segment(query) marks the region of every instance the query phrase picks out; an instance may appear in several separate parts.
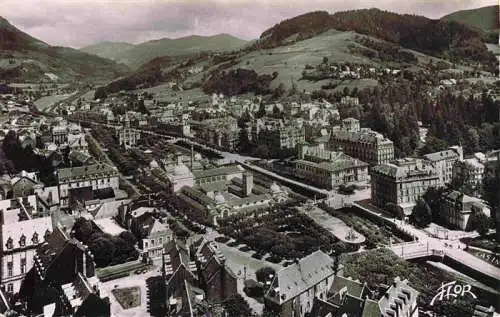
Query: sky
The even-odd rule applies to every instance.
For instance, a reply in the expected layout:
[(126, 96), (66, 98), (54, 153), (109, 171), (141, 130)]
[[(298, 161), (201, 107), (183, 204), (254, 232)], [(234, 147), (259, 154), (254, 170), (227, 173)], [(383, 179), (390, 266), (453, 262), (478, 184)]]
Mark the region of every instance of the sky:
[(262, 32), (283, 20), (303, 13), (320, 10), (325, 10), (331, 13), (339, 11), (374, 7), (389, 11), (422, 15), (432, 18), (439, 18), (454, 11), (498, 4), (498, 0), (312, 0), (1, 0), (0, 14), (18, 28), (34, 37), (53, 45), (79, 48), (88, 45), (106, 41), (136, 43), (163, 38), (176, 38), (191, 35), (213, 35), (223, 33), (228, 33), (240, 38), (249, 40), (258, 38)]

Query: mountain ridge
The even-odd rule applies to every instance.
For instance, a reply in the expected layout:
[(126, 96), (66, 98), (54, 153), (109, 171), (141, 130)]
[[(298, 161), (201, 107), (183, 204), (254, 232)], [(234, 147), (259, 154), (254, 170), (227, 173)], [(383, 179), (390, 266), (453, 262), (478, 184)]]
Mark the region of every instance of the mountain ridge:
[(97, 56), (85, 53), (72, 48), (59, 46), (52, 46), (20, 30), (12, 25), (7, 19), (0, 17), (0, 79), (10, 81), (37, 81), (50, 78), (46, 74), (54, 74), (57, 78), (65, 80), (80, 80), (88, 77), (92, 78), (113, 79), (122, 75), (128, 71), (127, 67)]
[(451, 21), (431, 19), (422, 16), (405, 14), (399, 14), (374, 8), (338, 12), (333, 14), (323, 11), (316, 11), (304, 14), (283, 21), (264, 31), (256, 44), (256, 48), (269, 48), (286, 44), (291, 41), (299, 41), (316, 36), (328, 30), (333, 29), (341, 31), (354, 31), (358, 33), (371, 36), (431, 55), (456, 59), (466, 59), (490, 63), (494, 62), (486, 47), (485, 40), (489, 37), (480, 31), (473, 29), (466, 25)]
[(124, 49), (118, 46), (114, 52), (104, 53), (105, 48), (111, 46), (105, 44), (101, 46), (103, 49), (99, 51), (99, 44), (93, 44), (89, 50), (89, 46), (79, 49), (86, 52), (91, 52), (99, 56), (104, 57), (126, 64), (135, 69), (137, 69), (142, 65), (157, 57), (168, 56), (176, 56), (189, 55), (199, 53), (206, 51), (213, 51), (218, 52), (238, 50), (248, 43), (248, 42), (227, 33), (221, 33), (214, 35), (207, 36), (201, 35), (191, 35), (174, 39), (168, 38), (164, 38), (147, 41), (136, 44), (132, 44)]
[(473, 9), (456, 11), (446, 15), (441, 18), (441, 20), (452, 21), (464, 24), (484, 31), (500, 29), (499, 12), (499, 5), (492, 5)]
[[(444, 66), (455, 64), (467, 67), (478, 67), (490, 71), (498, 68), (498, 63), (494, 55), (488, 52), (482, 33), (460, 23), (437, 20), (415, 15), (403, 15), (377, 9), (365, 9), (339, 12), (334, 14), (323, 11), (310, 12), (281, 22), (265, 30), (256, 42), (232, 53), (214, 54), (199, 57), (199, 61), (192, 58), (176, 61), (167, 57), (144, 65), (136, 72), (99, 90), (100, 95), (119, 91), (153, 87), (168, 82), (182, 89), (201, 88), (215, 91), (223, 88), (228, 91), (240, 91), (238, 84), (230, 81), (252, 82), (270, 75), (269, 89), (293, 88), (300, 83), (301, 88), (314, 89), (323, 89), (321, 79), (309, 84), (303, 74), (325, 60), (341, 63), (359, 63), (399, 69), (426, 67), (431, 63), (437, 63)], [(369, 80), (357, 81), (360, 86), (372, 86), (377, 81)], [(230, 78), (228, 85), (210, 85), (210, 80), (216, 80), (221, 83)]]

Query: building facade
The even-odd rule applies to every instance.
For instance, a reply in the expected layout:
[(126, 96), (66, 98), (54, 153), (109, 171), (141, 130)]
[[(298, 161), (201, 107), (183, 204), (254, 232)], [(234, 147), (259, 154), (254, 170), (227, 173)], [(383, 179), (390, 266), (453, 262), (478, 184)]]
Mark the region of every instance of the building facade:
[(439, 215), (441, 220), (451, 229), (466, 230), (471, 230), (472, 221), (475, 215), (482, 213), (490, 217), (490, 210), (488, 206), (479, 199), (474, 197), (469, 196), (457, 191), (448, 191), (443, 194), (439, 205), (440, 207), (440, 211)]
[(202, 141), (202, 142), (223, 150), (229, 151), (233, 151), (237, 149), (239, 136), (239, 129), (236, 119), (231, 117), (223, 117), (225, 118), (209, 119), (201, 121), (192, 121), (190, 124), (190, 132), (194, 134), (194, 137)]
[(116, 130), (116, 134), (118, 138), (120, 146), (124, 146), (126, 148), (130, 148), (133, 146), (135, 146), (140, 139), (141, 138), (141, 134), (138, 130), (128, 127), (121, 127)]
[(380, 208), (400, 208), (407, 215), (411, 214), (412, 209), (418, 199), (422, 197), (429, 187), (436, 187), (440, 181), (439, 175), (432, 163), (425, 160), (410, 158), (406, 158), (375, 166), (371, 171), (371, 182), (372, 202)]
[(336, 275), (334, 262), (332, 258), (321, 251), (317, 251), (280, 270), (279, 270), (271, 283), (271, 286), (264, 297), (264, 301), (266, 308), (273, 312), (273, 316), (286, 317), (304, 317), (312, 311), (315, 298), (327, 299), (328, 293)]
[(392, 141), (386, 138), (382, 134), (366, 128), (360, 128), (359, 121), (353, 118), (347, 118), (342, 121), (342, 125), (340, 129), (332, 132), (328, 145), (329, 149), (336, 151), (342, 151), (348, 155), (359, 159), (373, 166), (389, 162), (394, 159), (394, 146)]
[(251, 131), (252, 139), (255, 143), (261, 143), (266, 145), (270, 148), (281, 149), (294, 149), (299, 145), (305, 143), (306, 137), (305, 126), (299, 122), (294, 120), (287, 121), (279, 119), (265, 119), (267, 120), (258, 119), (253, 122)]
[(368, 164), (344, 154), (340, 152), (329, 151), (317, 146), (316, 147), (306, 146), (299, 147), (299, 159), (295, 161), (295, 175), (315, 185), (323, 188), (332, 189), (344, 184), (366, 181), (368, 178)]
[(77, 167), (66, 168), (58, 169), (57, 172), (59, 192), (59, 195), (61, 206), (67, 206), (69, 201), (69, 190), (73, 188), (92, 187), (93, 190), (105, 188), (111, 188), (115, 190), (119, 189), (119, 180), (118, 171), (109, 165), (102, 163), (95, 164)]
[(433, 164), (434, 167), (438, 173), (439, 177), (439, 185), (443, 186), (451, 183), (453, 176), (453, 168), (456, 162), (463, 161), (463, 148), (460, 146), (453, 146), (447, 150), (428, 154), (424, 155), (424, 158)]
[(3, 223), (1, 235), (2, 236), (1, 259), (1, 286), (7, 294), (12, 295), (19, 292), (23, 278), (33, 266), (33, 259), (37, 247), (41, 245), (52, 231), (52, 221), (50, 217), (38, 218), (22, 221), (7, 223)]

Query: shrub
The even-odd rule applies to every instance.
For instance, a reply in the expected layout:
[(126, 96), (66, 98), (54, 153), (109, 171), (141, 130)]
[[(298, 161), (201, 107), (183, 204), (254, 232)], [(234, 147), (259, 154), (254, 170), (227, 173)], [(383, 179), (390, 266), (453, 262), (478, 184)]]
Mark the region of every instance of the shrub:
[(214, 240), (217, 242), (221, 243), (225, 243), (229, 241), (231, 239), (225, 236), (218, 236), (220, 237), (216, 237)]
[(256, 271), (256, 277), (258, 282), (264, 283), (270, 280), (269, 275), (275, 276), (276, 272), (272, 267), (266, 266), (265, 266)]

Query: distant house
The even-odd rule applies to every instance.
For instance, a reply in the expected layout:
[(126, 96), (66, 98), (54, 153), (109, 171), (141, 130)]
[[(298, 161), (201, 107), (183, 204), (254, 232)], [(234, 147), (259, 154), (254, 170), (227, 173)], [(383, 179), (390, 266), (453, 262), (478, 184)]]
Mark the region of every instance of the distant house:
[(86, 165), (96, 164), (95, 160), (92, 156), (87, 153), (76, 150), (73, 150), (69, 153), (68, 158), (72, 167), (76, 167)]
[(68, 204), (71, 209), (75, 210), (81, 207), (88, 211), (98, 208), (101, 204), (115, 200), (115, 193), (112, 187), (93, 189), (91, 185), (86, 187), (74, 188), (68, 189), (69, 196)]
[(424, 157), (427, 160), (432, 163), (432, 164), (438, 173), (439, 177), (439, 185), (443, 186), (446, 184), (450, 183), (453, 177), (453, 168), (456, 162), (463, 161), (463, 148), (460, 146), (453, 146), (446, 150), (438, 152), (426, 154)]
[(164, 246), (166, 244), (173, 240), (174, 234), (166, 222), (161, 215), (158, 209), (151, 207), (141, 207), (133, 209), (133, 205), (124, 205), (119, 207), (118, 219), (122, 226), (131, 231), (136, 237), (142, 250), (143, 256), (152, 259), (160, 259), (162, 255)]
[(23, 171), (11, 179), (11, 188), (13, 197), (22, 197), (33, 194), (37, 190), (43, 187), (43, 183), (40, 182), (36, 173), (30, 173)]

